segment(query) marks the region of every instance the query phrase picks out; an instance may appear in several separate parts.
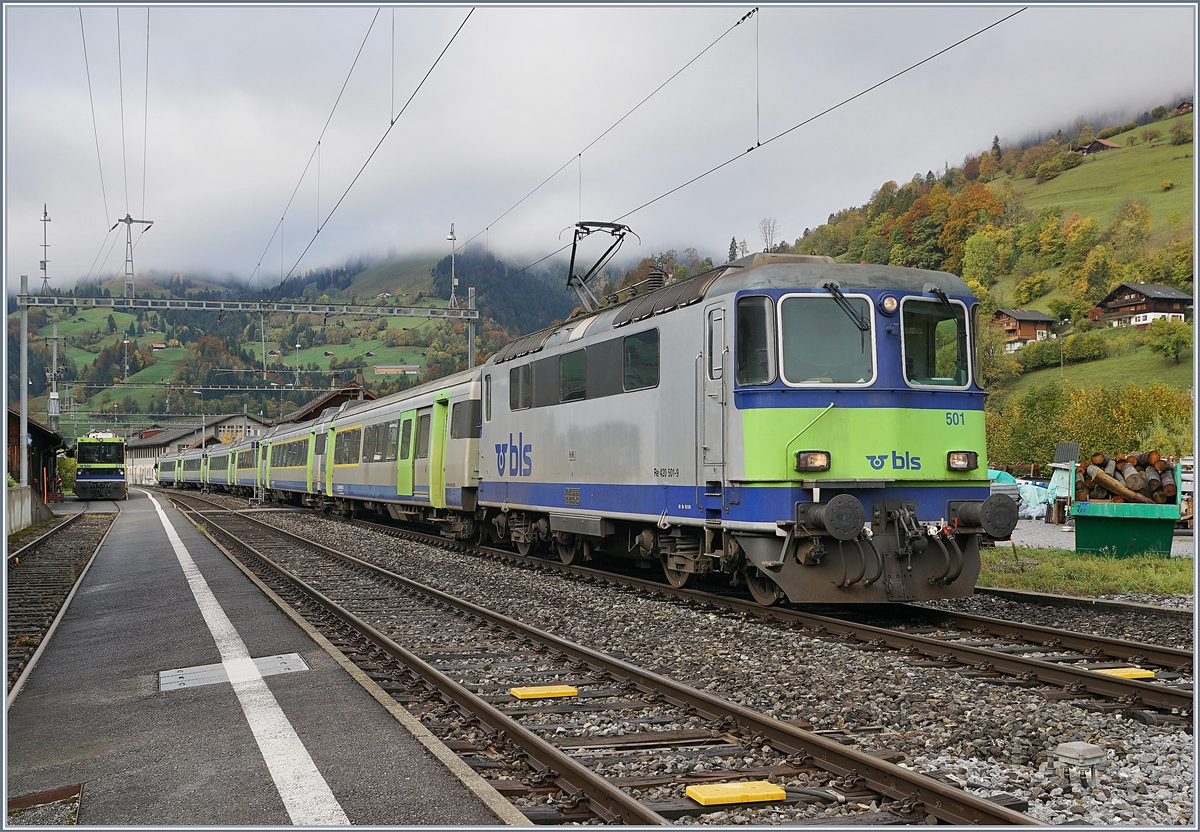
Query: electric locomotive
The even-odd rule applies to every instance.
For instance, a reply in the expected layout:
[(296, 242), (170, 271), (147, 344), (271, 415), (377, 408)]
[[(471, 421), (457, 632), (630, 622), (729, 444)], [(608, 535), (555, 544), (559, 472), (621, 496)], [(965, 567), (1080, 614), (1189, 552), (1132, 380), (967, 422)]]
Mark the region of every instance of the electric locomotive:
[(108, 436), (87, 436), (78, 438), (75, 450), (77, 465), (75, 487), (76, 496), (80, 499), (127, 499), (125, 444), (123, 437)]
[[(990, 495), (986, 469), (983, 399), (973, 355), (979, 306), (962, 280), (946, 273), (883, 266), (838, 264), (825, 257), (758, 253), (622, 302), (595, 303), (582, 278), (572, 278), (587, 311), (563, 323), (509, 342), (482, 366), (372, 402), (349, 402), (307, 424), (278, 426), (259, 440), (257, 477), (268, 497), (348, 514), (365, 511), (436, 526), (451, 538), (510, 543), (523, 553), (542, 549), (568, 563), (622, 558), (661, 568), (672, 585), (684, 586), (704, 577), (747, 587), (758, 603), (869, 603), (934, 599), (971, 594), (979, 572), (979, 541), (1006, 538), (1016, 524), (1016, 506), (1008, 497)], [(211, 455), (188, 451), (175, 462), (174, 484), (238, 489), (227, 470), (214, 470)]]

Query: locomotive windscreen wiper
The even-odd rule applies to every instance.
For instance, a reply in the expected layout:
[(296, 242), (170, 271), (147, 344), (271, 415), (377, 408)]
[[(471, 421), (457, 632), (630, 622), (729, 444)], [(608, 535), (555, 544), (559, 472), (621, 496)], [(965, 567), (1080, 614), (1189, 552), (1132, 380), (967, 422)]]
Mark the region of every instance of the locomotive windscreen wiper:
[(828, 282), (822, 287), (830, 292), (835, 301), (857, 327), (860, 332), (861, 349), (865, 354), (865, 335), (870, 329), (870, 323), (866, 316), (854, 308), (841, 291), (837, 284), (833, 282)]

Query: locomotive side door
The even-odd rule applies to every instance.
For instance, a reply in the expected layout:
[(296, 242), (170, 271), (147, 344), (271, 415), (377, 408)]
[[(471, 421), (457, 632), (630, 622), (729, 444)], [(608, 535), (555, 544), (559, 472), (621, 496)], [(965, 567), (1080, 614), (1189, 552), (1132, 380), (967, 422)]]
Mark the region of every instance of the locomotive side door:
[[(723, 304), (715, 304), (706, 309), (701, 394), (699, 406), (702, 429), (700, 454), (701, 472), (700, 481), (705, 484), (724, 481), (725, 388), (726, 340), (725, 311)], [(707, 486), (706, 491), (713, 490)]]

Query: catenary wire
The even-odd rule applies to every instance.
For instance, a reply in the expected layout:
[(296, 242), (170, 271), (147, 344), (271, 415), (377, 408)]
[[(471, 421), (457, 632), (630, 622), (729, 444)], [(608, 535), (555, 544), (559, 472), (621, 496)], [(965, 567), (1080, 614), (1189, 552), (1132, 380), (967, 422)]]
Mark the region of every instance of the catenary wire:
[(743, 158), (760, 147), (765, 146), (830, 113), (917, 68), (1007, 21), (1026, 10), (1027, 6), (1022, 8), (954, 43), (830, 107), (755, 145), (691, 179), (615, 218), (614, 222), (620, 221), (735, 162)]
[(126, 155), (125, 125), (124, 112), (122, 55), (119, 10), (119, 6), (116, 10), (118, 50), (119, 87), (120, 95), (120, 109), (122, 148), (122, 157), (124, 177), (125, 201), (126, 212), (128, 216), (129, 210), (128, 177)]
[(144, 111), (143, 164), (142, 197), (141, 217), (146, 217), (145, 208), (147, 161), (148, 123), (148, 83), (150, 36), (150, 8), (147, 6), (146, 41), (145, 72), (144, 101)]
[[(100, 175), (102, 195), (105, 211), (105, 222), (106, 228), (111, 217), (107, 204), (106, 191), (104, 181), (94, 104), (94, 99), (90, 76), (90, 68), (86, 46), (86, 36), (82, 14), (82, 10), (80, 6), (79, 11), (83, 49), (91, 110), (99, 171)], [(104, 248), (102, 242), (100, 250)]]
[(758, 12), (758, 6), (744, 15), (657, 87), (579, 151), (571, 157), (527, 194), (489, 223), (485, 228), (466, 240), (463, 244), (464, 248), (535, 194), (557, 176), (573, 162), (611, 132), (645, 104), (655, 95), (715, 46), (731, 32)]
[(473, 6), (464, 19), (416, 87), (411, 95), (384, 132), (382, 136), (348, 186), (319, 227), (291, 268), (281, 281), (272, 296), (273, 300), (312, 246), (329, 220), (357, 182), (396, 124), (412, 102), (476, 9)]
[[(1009, 20), (1024, 11), (1027, 7), (1022, 8), (950, 45), (852, 96), (781, 132), (756, 145), (655, 198), (614, 219), (613, 222), (618, 222), (730, 164), (744, 157), (755, 149), (769, 144), (907, 73)], [(569, 248), (569, 244), (556, 250), (523, 268), (476, 289), (477, 298), (488, 290), (520, 274)], [(430, 319), (412, 328), (410, 332), (434, 320)]]
[(377, 8), (371, 22), (338, 94), (311, 154), (283, 211), (280, 220), (267, 243), (259, 260), (243, 288), (239, 301), (255, 277), (259, 272), (266, 255), (279, 232), (287, 213), (291, 206), (307, 173), (319, 151), (321, 142), (334, 115), (367, 41), (381, 10)]

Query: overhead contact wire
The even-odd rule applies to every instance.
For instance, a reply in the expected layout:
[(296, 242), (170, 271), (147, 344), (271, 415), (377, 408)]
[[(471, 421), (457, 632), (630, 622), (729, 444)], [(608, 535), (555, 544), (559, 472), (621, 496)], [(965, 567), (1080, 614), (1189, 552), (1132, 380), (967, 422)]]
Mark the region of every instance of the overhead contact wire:
[(129, 210), (128, 177), (126, 155), (125, 123), (124, 116), (123, 81), (123, 71), (119, 11), (119, 6), (116, 11), (118, 50), (118, 59), (121, 127), (122, 145), (122, 157), (124, 177), (125, 199), (125, 205), (128, 216)]
[(1026, 6), (1016, 11), (902, 70), (777, 134), (760, 143), (753, 146), (676, 187), (617, 217), (613, 221), (619, 221), (659, 201), (741, 159), (760, 147), (764, 147), (806, 125), (838, 109), (921, 66), (998, 26), (1026, 10)]
[(286, 281), (294, 272), (325, 226), (357, 182), (396, 124), (400, 119), (464, 27), (475, 10), (473, 6), (464, 19), (416, 87), (404, 105), (389, 125), (359, 170), (318, 228), (316, 232), (272, 295), (273, 300)]
[[(282, 213), (281, 218), (274, 230), (246, 284), (239, 296), (239, 301), (258, 272), (276, 236), (279, 232), (285, 217), (293, 202), (306, 175), (319, 151), (320, 146), (324, 136), (358, 62), (367, 41), (381, 10), (377, 8), (376, 12), (362, 41), (328, 117), (318, 137), (316, 144), (288, 201)], [(321, 219), (318, 214), (318, 227)]]
[[(102, 190), (102, 197), (105, 209), (105, 222), (106, 228), (111, 217), (107, 204), (106, 191), (104, 182), (102, 165), (94, 103), (94, 99), (90, 75), (90, 66), (87, 54), (86, 43), (86, 36), (82, 14), (82, 10), (80, 6), (79, 11), (83, 49), (91, 110), (99, 171)], [(103, 249), (103, 243), (100, 248)]]
[(478, 232), (464, 242), (463, 248), (501, 220), (535, 194), (581, 156), (644, 105), (655, 95), (709, 51), (737, 27), (752, 17), (758, 10), (757, 6), (744, 15), (714, 40), (627, 112), (590, 142), (517, 202), (486, 226), (484, 230)]

